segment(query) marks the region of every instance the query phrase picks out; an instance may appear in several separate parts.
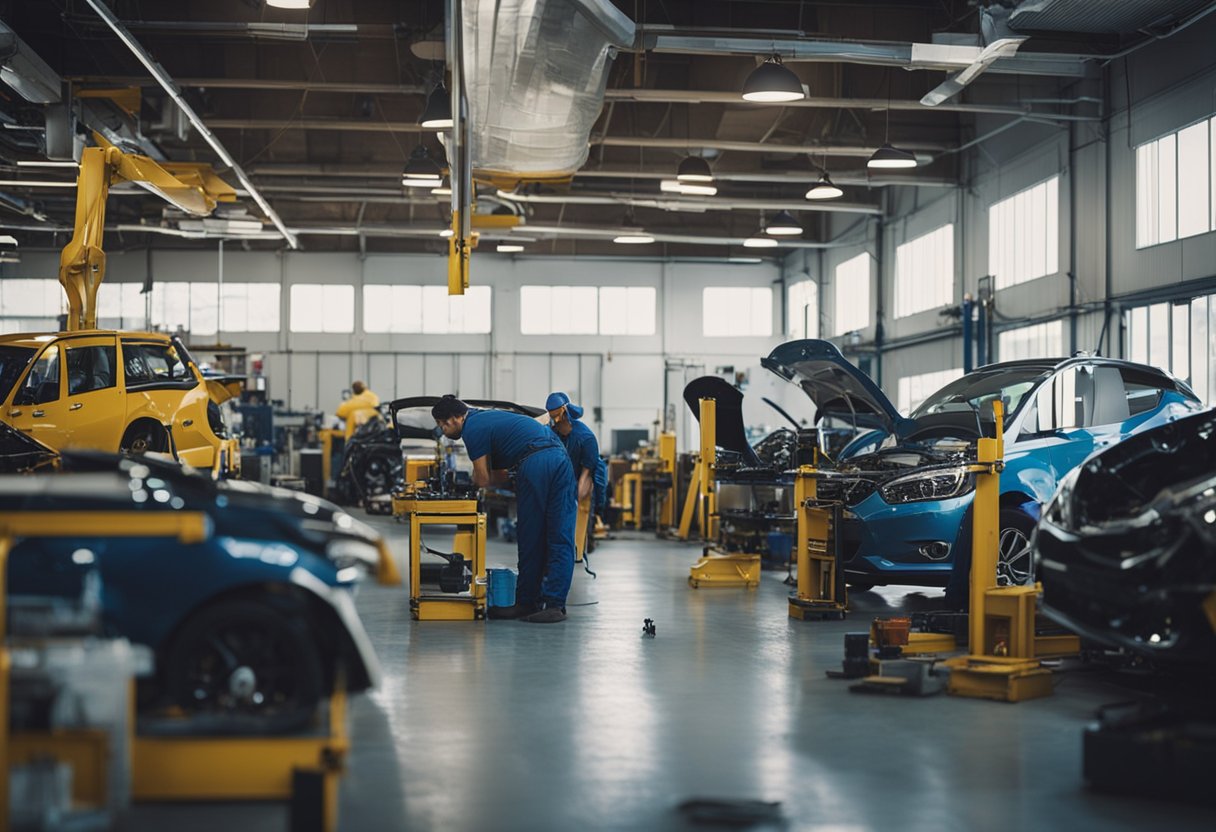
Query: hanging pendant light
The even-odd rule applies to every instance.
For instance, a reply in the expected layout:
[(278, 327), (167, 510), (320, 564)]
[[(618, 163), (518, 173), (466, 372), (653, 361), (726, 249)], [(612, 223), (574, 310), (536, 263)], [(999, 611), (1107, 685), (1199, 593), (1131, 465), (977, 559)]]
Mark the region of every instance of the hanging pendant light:
[(438, 164), (430, 157), (424, 145), (419, 144), (412, 153), (403, 171), (402, 178), (402, 185), (406, 187), (420, 187), (437, 188), (442, 182), (442, 171)]
[(683, 183), (706, 183), (713, 182), (714, 178), (708, 163), (703, 157), (690, 155), (684, 158), (678, 167), (676, 180)]
[(666, 193), (674, 193), (686, 195), (714, 196), (717, 192), (717, 187), (712, 184), (686, 182), (678, 180), (666, 180), (660, 180), (660, 191)]
[(817, 182), (812, 185), (805, 194), (805, 198), (809, 200), (823, 200), (839, 198), (843, 195), (843, 191), (831, 181), (829, 174), (826, 171), (822, 173)]
[(887, 142), (877, 149), (867, 162), (867, 167), (873, 169), (892, 169), (915, 168), (918, 164), (915, 155), (909, 151), (897, 148)]
[(793, 236), (802, 234), (803, 230), (790, 212), (783, 210), (776, 214), (765, 226), (765, 231), (768, 235), (777, 236)]
[(312, 0), (265, 0), (268, 6), (285, 9), (290, 9), (295, 10), (306, 9), (311, 8)]
[(742, 98), (747, 101), (767, 103), (789, 102), (804, 99), (805, 95), (801, 81), (794, 73), (783, 65), (779, 55), (774, 55), (752, 71), (746, 79), (742, 92)]
[(779, 246), (779, 241), (772, 237), (762, 236), (757, 234), (744, 240), (742, 245), (746, 248), (772, 248)]
[(427, 129), (442, 130), (452, 129), (453, 125), (450, 103), (450, 96), (443, 84), (439, 82), (428, 96), (425, 108), (418, 121), (419, 126)]
[(614, 237), (613, 242), (617, 244), (636, 245), (650, 244), (655, 242), (654, 237), (648, 234), (642, 229), (626, 229), (620, 234)]

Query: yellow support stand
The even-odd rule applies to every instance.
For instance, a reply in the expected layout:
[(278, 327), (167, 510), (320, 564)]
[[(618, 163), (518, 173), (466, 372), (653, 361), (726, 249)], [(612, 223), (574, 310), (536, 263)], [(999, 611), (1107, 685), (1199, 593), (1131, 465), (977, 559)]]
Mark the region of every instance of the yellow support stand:
[(801, 620), (843, 619), (845, 615), (847, 598), (834, 544), (835, 518), (838, 507), (818, 504), (816, 470), (814, 466), (801, 466), (795, 474), (794, 499), (797, 521), (795, 552), (797, 567), (797, 589), (789, 598), (789, 617)]
[(664, 532), (675, 526), (676, 478), (677, 452), (676, 447), (676, 435), (672, 432), (664, 432), (659, 434), (658, 441), (658, 457), (660, 461), (660, 475), (667, 478), (669, 482), (668, 488), (664, 489), (658, 524), (660, 532)]
[[(410, 612), (413, 620), (483, 620), (486, 613), (486, 574), (485, 570), (486, 514), (478, 512), (476, 500), (446, 499), (422, 499), (408, 485), (404, 494), (394, 498), (394, 512), (405, 517), (409, 525)], [(421, 586), (421, 538), (424, 527), (431, 525), (457, 526), (453, 551), (461, 555), (469, 565), (472, 578), (468, 593), (424, 595)]]

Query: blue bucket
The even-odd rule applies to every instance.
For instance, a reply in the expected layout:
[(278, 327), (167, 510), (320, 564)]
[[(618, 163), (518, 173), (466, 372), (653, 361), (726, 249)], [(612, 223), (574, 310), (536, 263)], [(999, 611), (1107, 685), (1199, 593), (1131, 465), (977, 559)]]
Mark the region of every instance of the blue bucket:
[(514, 605), (515, 601), (517, 575), (513, 570), (505, 568), (492, 568), (487, 570), (487, 607), (508, 607)]
[(778, 563), (785, 564), (790, 561), (793, 547), (793, 536), (783, 532), (771, 532), (767, 535), (768, 553), (768, 559)]

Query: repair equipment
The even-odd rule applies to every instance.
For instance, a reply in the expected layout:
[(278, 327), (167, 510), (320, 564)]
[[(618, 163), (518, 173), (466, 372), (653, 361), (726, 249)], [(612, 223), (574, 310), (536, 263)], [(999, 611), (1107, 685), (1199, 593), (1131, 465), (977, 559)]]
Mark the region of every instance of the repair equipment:
[(797, 589), (789, 596), (789, 617), (803, 620), (844, 619), (847, 607), (847, 600), (838, 533), (842, 505), (841, 501), (822, 501), (817, 499), (818, 466), (818, 433), (812, 430), (799, 432), (797, 453), (801, 462), (809, 456), (810, 464), (800, 464), (794, 476), (794, 506), (797, 518), (797, 527), (794, 550), (797, 572)]

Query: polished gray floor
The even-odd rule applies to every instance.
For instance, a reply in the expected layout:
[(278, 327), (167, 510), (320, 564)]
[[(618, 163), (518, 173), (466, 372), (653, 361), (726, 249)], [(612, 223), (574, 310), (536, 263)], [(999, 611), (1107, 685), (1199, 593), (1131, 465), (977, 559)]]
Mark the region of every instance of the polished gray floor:
[[(352, 705), (354, 751), (342, 789), (342, 830), (655, 830), (691, 828), (675, 808), (689, 798), (746, 798), (780, 802), (783, 823), (756, 828), (850, 832), (862, 830), (1213, 829), (1213, 815), (1196, 808), (1087, 793), (1080, 778), (1081, 729), (1099, 704), (1129, 698), (1118, 676), (1084, 670), (1060, 675), (1053, 697), (1014, 705), (941, 696), (917, 700), (849, 694), (846, 682), (827, 679), (823, 671), (840, 665), (843, 632), (866, 629), (870, 616), (858, 611), (845, 622), (796, 622), (786, 616), (784, 574), (766, 573), (759, 590), (691, 590), (685, 578), (698, 549), (639, 536), (608, 541), (593, 558), (598, 580), (578, 571), (564, 624), (411, 622), (404, 590), (366, 586), (357, 602), (386, 671), (385, 685)], [(130, 826), (142, 829), (283, 829), (286, 815), (273, 806), (215, 806), (198, 808), (139, 807)], [(857, 595), (854, 606), (871, 614), (902, 605), (905, 588)], [(513, 548), (491, 542), (490, 565), (513, 565)], [(404, 528), (379, 520), (399, 553), (404, 551)], [(644, 618), (657, 621), (657, 638), (640, 637)]]

